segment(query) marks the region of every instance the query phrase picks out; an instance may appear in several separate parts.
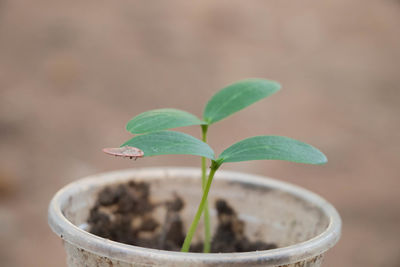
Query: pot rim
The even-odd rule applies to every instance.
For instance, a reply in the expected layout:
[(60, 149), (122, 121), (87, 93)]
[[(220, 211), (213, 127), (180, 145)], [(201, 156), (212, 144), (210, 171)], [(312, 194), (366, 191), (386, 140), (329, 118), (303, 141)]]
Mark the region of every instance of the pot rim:
[(215, 179), (249, 184), (266, 187), (272, 187), (294, 195), (318, 207), (329, 219), (329, 225), (322, 233), (308, 240), (292, 245), (275, 249), (260, 251), (228, 253), (186, 253), (146, 248), (116, 242), (92, 234), (71, 223), (63, 214), (62, 209), (66, 202), (73, 194), (84, 191), (93, 186), (104, 186), (116, 181), (120, 182), (128, 180), (133, 177), (150, 176), (146, 178), (174, 177), (178, 176), (197, 180), (200, 176), (200, 169), (187, 167), (152, 167), (120, 170), (91, 175), (66, 185), (56, 193), (50, 203), (48, 211), (48, 222), (52, 230), (65, 241), (95, 254), (124, 262), (133, 262), (139, 258), (150, 263), (188, 263), (201, 262), (207, 264), (223, 264), (236, 263), (278, 265), (296, 262), (315, 257), (323, 253), (335, 245), (341, 236), (341, 219), (335, 208), (328, 202), (318, 195), (298, 186), (259, 175), (230, 171), (221, 170), (216, 173)]

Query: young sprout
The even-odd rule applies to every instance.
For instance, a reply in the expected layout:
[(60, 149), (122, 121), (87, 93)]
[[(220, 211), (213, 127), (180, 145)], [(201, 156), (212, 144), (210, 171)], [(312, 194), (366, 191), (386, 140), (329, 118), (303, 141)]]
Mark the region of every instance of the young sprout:
[[(196, 155), (202, 157), (202, 184), (203, 194), (198, 209), (186, 236), (181, 252), (188, 252), (194, 234), (203, 212), (205, 229), (204, 252), (209, 252), (211, 242), (210, 225), (207, 198), (215, 173), (223, 163), (256, 160), (282, 160), (310, 164), (325, 164), (327, 160), (324, 154), (312, 146), (287, 137), (277, 136), (258, 136), (245, 139), (227, 148), (216, 158), (214, 152), (206, 142), (208, 127), (212, 124), (221, 120), (246, 107), (278, 91), (281, 87), (278, 83), (261, 79), (247, 79), (233, 84), (216, 93), (208, 102), (203, 113), (203, 120), (187, 112), (174, 109), (161, 109), (144, 112), (130, 120), (127, 125), (127, 130), (135, 134), (140, 134), (125, 142), (121, 147), (122, 151), (116, 150), (106, 150), (108, 154), (128, 156), (130, 152), (139, 153), (136, 149), (143, 152), (142, 157), (172, 154)], [(164, 131), (167, 129), (192, 125), (201, 125), (202, 133), (202, 141), (186, 134), (172, 131)], [(206, 170), (206, 159), (211, 160), (210, 172), (207, 179)], [(123, 152), (125, 147), (128, 152)]]
[[(252, 104), (277, 92), (280, 88), (280, 84), (276, 82), (263, 79), (252, 78), (239, 81), (228, 86), (217, 92), (207, 103), (203, 113), (203, 119), (200, 119), (196, 116), (188, 112), (176, 109), (160, 109), (148, 111), (140, 114), (129, 121), (126, 126), (126, 129), (133, 134), (140, 134), (153, 132), (186, 126), (197, 125), (201, 125), (202, 137), (202, 141), (207, 143), (207, 135), (209, 126), (239, 111)], [(210, 251), (211, 239), (211, 230), (209, 215), (208, 203), (206, 203), (204, 214), (204, 246), (203, 251), (206, 253)], [(206, 173), (206, 157), (202, 157), (201, 164), (202, 176), (202, 189), (204, 190), (207, 182)]]

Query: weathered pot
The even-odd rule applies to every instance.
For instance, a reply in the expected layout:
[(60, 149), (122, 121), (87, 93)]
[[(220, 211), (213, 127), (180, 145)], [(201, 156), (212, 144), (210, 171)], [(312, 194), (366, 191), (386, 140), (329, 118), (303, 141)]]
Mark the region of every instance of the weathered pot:
[[(208, 253), (210, 254), (172, 252), (127, 245), (102, 238), (85, 231), (89, 210), (93, 206), (98, 192), (106, 185), (121, 183), (131, 180), (142, 180), (151, 183), (151, 196), (155, 201), (170, 199), (176, 191), (186, 202), (182, 215), (187, 226), (191, 222), (201, 197), (201, 187), (200, 170), (192, 168), (150, 168), (146, 169), (132, 169), (99, 174), (88, 177), (72, 183), (61, 189), (53, 198), (49, 207), (49, 224), (54, 232), (62, 238), (67, 254), (67, 266), (122, 266), (126, 267), (163, 266), (267, 266), (308, 267), (321, 266), (324, 253), (339, 240), (341, 228), (341, 219), (333, 206), (317, 195), (299, 187), (265, 177), (229, 171), (217, 171), (209, 196), (210, 208), (217, 198), (224, 198), (232, 205), (246, 223), (246, 234), (252, 240), (260, 240), (277, 243), (280, 248), (271, 250), (240, 253)], [(195, 238), (202, 238), (202, 227), (200, 224), (198, 234)], [(215, 211), (211, 210), (212, 221), (215, 226)]]

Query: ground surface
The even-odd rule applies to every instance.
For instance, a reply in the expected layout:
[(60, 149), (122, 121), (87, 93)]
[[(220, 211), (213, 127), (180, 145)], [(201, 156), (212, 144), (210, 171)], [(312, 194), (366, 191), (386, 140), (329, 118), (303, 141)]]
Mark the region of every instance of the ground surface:
[[(230, 82), (247, 77), (268, 77), (284, 84), (280, 93), (210, 128), (210, 143), (218, 153), (233, 142), (252, 135), (269, 134), (285, 135), (312, 143), (327, 153), (329, 165), (312, 167), (281, 162), (256, 162), (227, 165), (223, 168), (272, 176), (303, 186), (322, 195), (337, 207), (344, 220), (343, 236), (339, 244), (327, 254), (325, 266), (378, 267), (400, 267), (400, 196), (399, 191), (400, 117), (400, 2), (395, 0), (259, 1), (136, 1), (38, 1), (0, 0), (0, 266), (63, 266), (65, 256), (60, 241), (49, 229), (46, 222), (46, 209), (51, 196), (63, 185), (85, 175), (119, 168), (173, 165), (193, 166), (199, 163), (197, 158), (184, 156), (155, 158), (133, 161), (109, 158), (101, 153), (101, 148), (119, 145), (130, 136), (124, 130), (124, 124), (134, 115), (145, 110), (164, 107), (177, 107), (200, 115), (204, 104), (215, 91)], [(187, 128), (187, 133), (198, 134), (197, 128)]]

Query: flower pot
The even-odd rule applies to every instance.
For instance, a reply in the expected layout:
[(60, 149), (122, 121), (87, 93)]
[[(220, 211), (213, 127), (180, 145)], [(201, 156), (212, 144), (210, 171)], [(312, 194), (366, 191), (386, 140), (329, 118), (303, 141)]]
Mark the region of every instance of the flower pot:
[[(278, 244), (279, 249), (238, 253), (183, 253), (137, 247), (116, 242), (96, 236), (84, 230), (87, 226), (86, 222), (90, 209), (94, 204), (98, 192), (107, 185), (122, 183), (132, 180), (149, 182), (151, 186), (151, 198), (158, 200), (170, 199), (175, 192), (186, 201), (182, 216), (187, 228), (192, 220), (201, 196), (201, 185), (200, 170), (192, 168), (150, 168), (118, 171), (94, 175), (69, 184), (58, 192), (51, 201), (49, 208), (49, 224), (54, 232), (62, 238), (67, 254), (68, 266), (218, 266), (267, 266), (306, 267), (321, 266), (324, 253), (339, 240), (341, 228), (341, 220), (334, 207), (317, 195), (299, 187), (265, 177), (229, 171), (217, 171), (209, 196), (212, 224), (215, 225), (215, 212), (212, 208), (216, 199), (225, 198), (239, 214), (240, 218), (246, 222), (246, 235), (253, 240), (262, 240)], [(202, 239), (202, 225), (200, 225), (195, 238)]]

